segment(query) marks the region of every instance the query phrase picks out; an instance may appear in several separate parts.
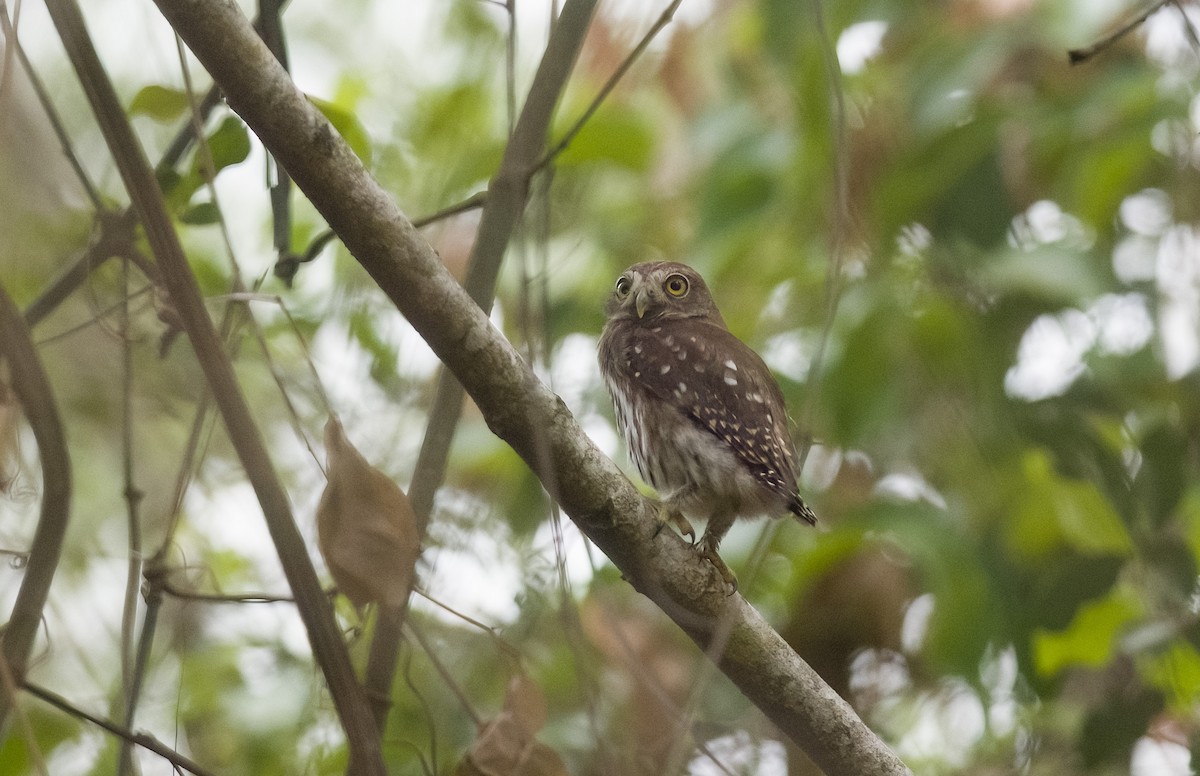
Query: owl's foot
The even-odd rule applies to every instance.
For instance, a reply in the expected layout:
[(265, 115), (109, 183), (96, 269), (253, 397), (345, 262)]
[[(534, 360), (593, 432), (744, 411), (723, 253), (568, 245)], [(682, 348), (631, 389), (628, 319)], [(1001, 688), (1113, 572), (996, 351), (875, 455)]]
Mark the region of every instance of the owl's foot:
[(700, 556), (710, 562), (721, 576), (726, 586), (728, 596), (734, 595), (738, 590), (738, 583), (736, 577), (718, 553), (715, 545), (707, 540), (707, 536), (696, 546)]
[(653, 537), (657, 537), (668, 523), (673, 524), (681, 535), (688, 536), (692, 544), (696, 544), (696, 534), (691, 524), (681, 512), (664, 502), (660, 503), (657, 518), (657, 526)]

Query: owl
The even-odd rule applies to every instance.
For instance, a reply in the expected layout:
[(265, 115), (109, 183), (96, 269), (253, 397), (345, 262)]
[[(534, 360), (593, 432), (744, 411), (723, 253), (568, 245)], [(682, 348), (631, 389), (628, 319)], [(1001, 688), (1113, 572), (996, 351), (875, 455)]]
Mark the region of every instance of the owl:
[(638, 472), (661, 495), (660, 528), (669, 521), (695, 539), (688, 517), (708, 521), (697, 549), (736, 591), (736, 579), (717, 553), (720, 541), (737, 518), (789, 513), (812, 525), (817, 519), (798, 493), (796, 463), (782, 391), (762, 359), (728, 330), (701, 276), (689, 266), (673, 262), (650, 262), (632, 265), (617, 280), (606, 305), (606, 322), (598, 347), (602, 376), (614, 403), (617, 422)]

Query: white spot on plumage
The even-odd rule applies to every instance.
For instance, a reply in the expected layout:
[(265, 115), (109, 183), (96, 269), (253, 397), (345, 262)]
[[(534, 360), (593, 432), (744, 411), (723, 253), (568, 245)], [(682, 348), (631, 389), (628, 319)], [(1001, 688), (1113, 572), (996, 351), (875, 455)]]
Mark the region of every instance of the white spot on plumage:
[[(705, 538), (715, 548), (731, 519), (759, 514), (779, 515), (793, 507), (796, 497), (792, 463), (785, 418), (776, 423), (774, 413), (780, 411), (769, 374), (760, 374), (755, 360), (727, 340), (726, 334), (678, 322), (613, 319), (606, 330), (610, 347), (602, 350), (602, 367), (608, 366), (623, 379), (607, 381), (616, 402), (618, 421), (637, 469), (665, 501), (693, 519), (715, 518), (722, 529)], [(635, 273), (635, 281), (659, 284), (657, 276)], [(741, 376), (738, 359), (744, 357), (751, 371)], [(687, 383), (686, 362), (691, 361), (695, 376)], [(737, 406), (749, 408), (744, 420), (738, 417)], [(745, 420), (764, 423), (761, 427), (746, 428)], [(668, 387), (667, 397), (650, 392)], [(693, 282), (693, 292), (704, 290), (697, 280)], [(755, 413), (749, 404), (767, 405)], [(717, 325), (701, 315), (700, 324)], [(714, 373), (711, 381), (706, 377), (709, 365)], [(686, 369), (671, 373), (671, 365)], [(737, 395), (743, 380), (747, 390)], [(698, 297), (711, 306), (706, 296)]]

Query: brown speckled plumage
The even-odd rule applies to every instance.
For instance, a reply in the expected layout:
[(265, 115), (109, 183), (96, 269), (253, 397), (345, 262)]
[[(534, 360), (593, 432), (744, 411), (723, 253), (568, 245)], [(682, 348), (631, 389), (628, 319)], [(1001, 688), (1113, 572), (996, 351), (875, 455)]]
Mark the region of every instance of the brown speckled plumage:
[(783, 396), (771, 372), (759, 356), (729, 332), (701, 276), (688, 266), (671, 261), (636, 264), (620, 276), (606, 306), (607, 322), (600, 340), (599, 359), (603, 377), (614, 401), (618, 423), (639, 473), (659, 492), (667, 508), (708, 522), (700, 549), (712, 559), (721, 539), (737, 517), (791, 513), (811, 524), (817, 519), (798, 494), (795, 458)]

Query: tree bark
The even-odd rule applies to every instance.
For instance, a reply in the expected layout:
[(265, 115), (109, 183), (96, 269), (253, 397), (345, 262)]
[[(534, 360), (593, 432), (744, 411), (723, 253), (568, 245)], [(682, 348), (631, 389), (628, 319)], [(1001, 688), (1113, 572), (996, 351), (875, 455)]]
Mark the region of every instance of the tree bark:
[(11, 392), (11, 396), (0, 396), (0, 400), (12, 400), (19, 404), (33, 432), (38, 447), (43, 483), (40, 515), (26, 562), (24, 576), (15, 601), (11, 617), (0, 630), (0, 709), (0, 741), (5, 740), (4, 732), (16, 691), (23, 682), (28, 661), (58, 564), (69, 519), (72, 487), (71, 465), (64, 432), (49, 379), (40, 363), (28, 326), (8, 293), (0, 285), (0, 360), (8, 374), (8, 387), (0, 381), (0, 392)]
[(741, 596), (727, 597), (719, 575), (671, 531), (656, 535), (654, 509), (589, 440), (559, 398), (547, 389), (440, 262), (437, 256), (327, 122), (295, 86), (259, 39), (240, 10), (231, 0), (155, 0), (160, 10), (224, 90), (227, 100), (287, 170), (353, 254), (471, 395), (491, 428), (527, 462), (581, 530), (612, 560), (634, 587), (654, 601), (710, 656), (739, 689), (830, 776), (911, 773), (838, 695), (821, 680)]
[[(386, 773), (379, 739), (365, 694), (356, 679), (345, 645), (292, 514), (287, 494), (278, 478), (250, 408), (240, 390), (230, 358), (205, 307), (196, 278), (191, 271), (152, 169), (94, 49), (76, 0), (48, 0), (47, 8), (70, 58), (141, 223), (161, 277), (206, 378), (232, 444), (256, 494), (287, 579), (295, 597), (316, 660), (325, 677), (329, 691), (347, 737), (350, 760), (349, 772), (358, 776), (381, 776)], [(279, 72), (284, 72), (238, 10), (238, 19)]]

